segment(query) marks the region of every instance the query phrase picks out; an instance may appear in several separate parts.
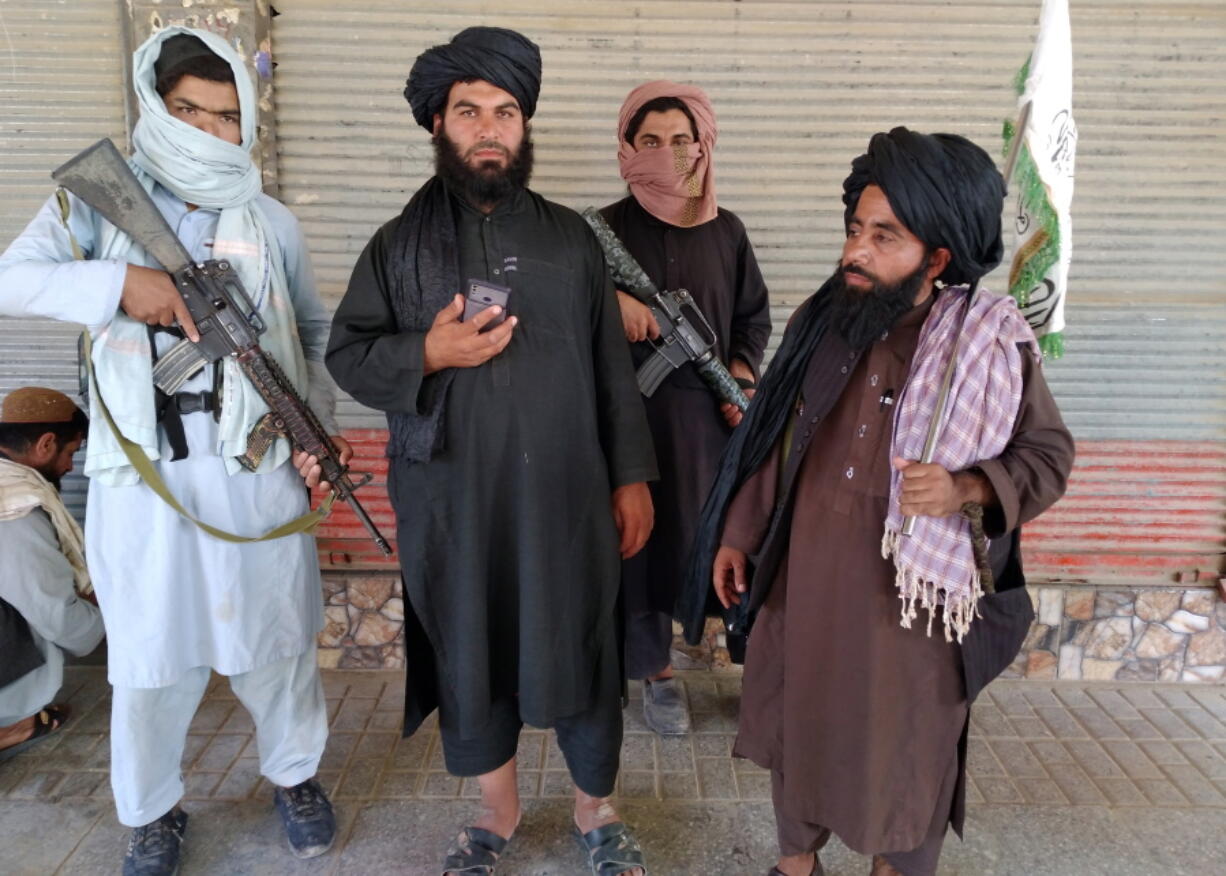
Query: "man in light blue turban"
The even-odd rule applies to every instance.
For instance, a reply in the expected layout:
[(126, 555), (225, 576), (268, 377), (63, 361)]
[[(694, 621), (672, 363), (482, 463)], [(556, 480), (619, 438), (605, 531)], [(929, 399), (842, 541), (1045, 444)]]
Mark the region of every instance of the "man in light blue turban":
[[(0, 259), (0, 314), (48, 317), (86, 325), (92, 333), (95, 381), (85, 472), (90, 478), (86, 526), (87, 557), (109, 639), (108, 674), (114, 691), (111, 715), (111, 774), (118, 819), (133, 828), (122, 869), (126, 875), (175, 873), (188, 815), (178, 807), (184, 791), (181, 770), (187, 732), (213, 672), (228, 676), (233, 692), (255, 719), (261, 773), (271, 782), (291, 850), (299, 858), (322, 854), (332, 843), (336, 827), (331, 805), (314, 776), (327, 739), (327, 718), (314, 647), (324, 612), (315, 540), (305, 533), (267, 540), (223, 541), (207, 533), (163, 502), (135, 472), (98, 406), (102, 398), (124, 437), (142, 448), (175, 498), (197, 518), (243, 538), (256, 538), (307, 511), (308, 499), (287, 440), (279, 438), (253, 473), (239, 465), (249, 432), (268, 409), (233, 360), (204, 367), (174, 395), (154, 396), (151, 359), (196, 330), (170, 278), (140, 246), (82, 202), (70, 197), (68, 217), (62, 217), (53, 197)], [(260, 341), (333, 434), (334, 388), (321, 365), (329, 328), (297, 221), (283, 205), (262, 193), (260, 172), (252, 160), (258, 110), (255, 89), (242, 59), (224, 39), (205, 31), (171, 27), (153, 36), (136, 51), (132, 70), (141, 113), (132, 135), (134, 173), (194, 260), (225, 259), (233, 266), (268, 327)]]

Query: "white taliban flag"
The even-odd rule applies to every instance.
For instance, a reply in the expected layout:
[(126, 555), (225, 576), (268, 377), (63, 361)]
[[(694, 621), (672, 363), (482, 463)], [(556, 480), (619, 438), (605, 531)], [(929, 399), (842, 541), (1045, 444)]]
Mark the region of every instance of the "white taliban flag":
[(1010, 267), (1009, 288), (1036, 334), (1045, 355), (1055, 358), (1063, 353), (1064, 309), (1072, 250), (1070, 211), (1074, 185), (1074, 165), (1077, 131), (1072, 114), (1072, 54), (1068, 0), (1043, 0), (1035, 48), (1016, 78), (1019, 110), (1030, 104), (1022, 132), (1015, 132), (1012, 124), (1006, 122), (1005, 137), (1007, 152), (1016, 133), (1022, 137), (1012, 188), (1018, 195), (1016, 214), (1017, 248)]

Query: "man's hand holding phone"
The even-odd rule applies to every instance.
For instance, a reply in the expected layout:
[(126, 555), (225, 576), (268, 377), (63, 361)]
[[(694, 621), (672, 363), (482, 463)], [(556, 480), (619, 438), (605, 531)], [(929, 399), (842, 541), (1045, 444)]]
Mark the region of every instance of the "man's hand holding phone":
[(468, 320), (462, 320), (465, 308), (465, 297), (457, 294), (452, 301), (437, 314), (430, 330), (426, 333), (424, 348), (424, 373), (428, 375), (449, 367), (475, 367), (489, 360), (502, 351), (509, 343), (518, 319), (513, 316), (506, 318), (499, 326), (483, 332), (484, 328), (497, 320), (504, 311), (502, 307), (496, 306), (485, 308)]

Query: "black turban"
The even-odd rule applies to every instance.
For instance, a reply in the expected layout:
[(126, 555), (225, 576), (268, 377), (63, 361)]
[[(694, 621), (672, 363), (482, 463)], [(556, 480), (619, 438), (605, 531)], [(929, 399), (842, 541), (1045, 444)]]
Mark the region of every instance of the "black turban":
[(538, 46), (519, 33), (508, 29), (489, 27), (471, 27), (457, 34), (449, 43), (432, 47), (417, 57), (409, 76), (404, 93), (418, 124), (432, 132), (434, 115), (443, 112), (451, 87), (455, 82), (472, 79), (484, 80), (506, 91), (515, 97), (525, 118), (531, 118), (535, 111), (541, 80), (541, 59)]
[(179, 33), (166, 39), (163, 43), (157, 60), (154, 65), (155, 80), (197, 58), (210, 57), (217, 57), (202, 40), (189, 34)]
[(882, 189), (896, 217), (929, 248), (945, 247), (951, 252), (951, 262), (938, 279), (950, 285), (971, 284), (996, 267), (1002, 259), (1001, 220), (1006, 184), (986, 151), (965, 138), (954, 134), (920, 134), (899, 126), (887, 133), (877, 133), (871, 138), (867, 153), (853, 160), (851, 173), (844, 182), (845, 224), (849, 224), (865, 186), (876, 185)]

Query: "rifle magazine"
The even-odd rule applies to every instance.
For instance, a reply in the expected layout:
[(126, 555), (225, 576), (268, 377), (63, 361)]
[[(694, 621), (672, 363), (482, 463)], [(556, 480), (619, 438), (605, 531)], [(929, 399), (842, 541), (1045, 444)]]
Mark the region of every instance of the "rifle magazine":
[(209, 360), (192, 341), (185, 339), (175, 344), (171, 349), (158, 358), (153, 368), (153, 383), (166, 394), (172, 395), (179, 391), (183, 384), (200, 370)]
[(636, 373), (636, 378), (641, 394), (646, 397), (651, 397), (665, 379), (675, 368), (672, 362), (661, 353), (655, 352), (640, 366)]

